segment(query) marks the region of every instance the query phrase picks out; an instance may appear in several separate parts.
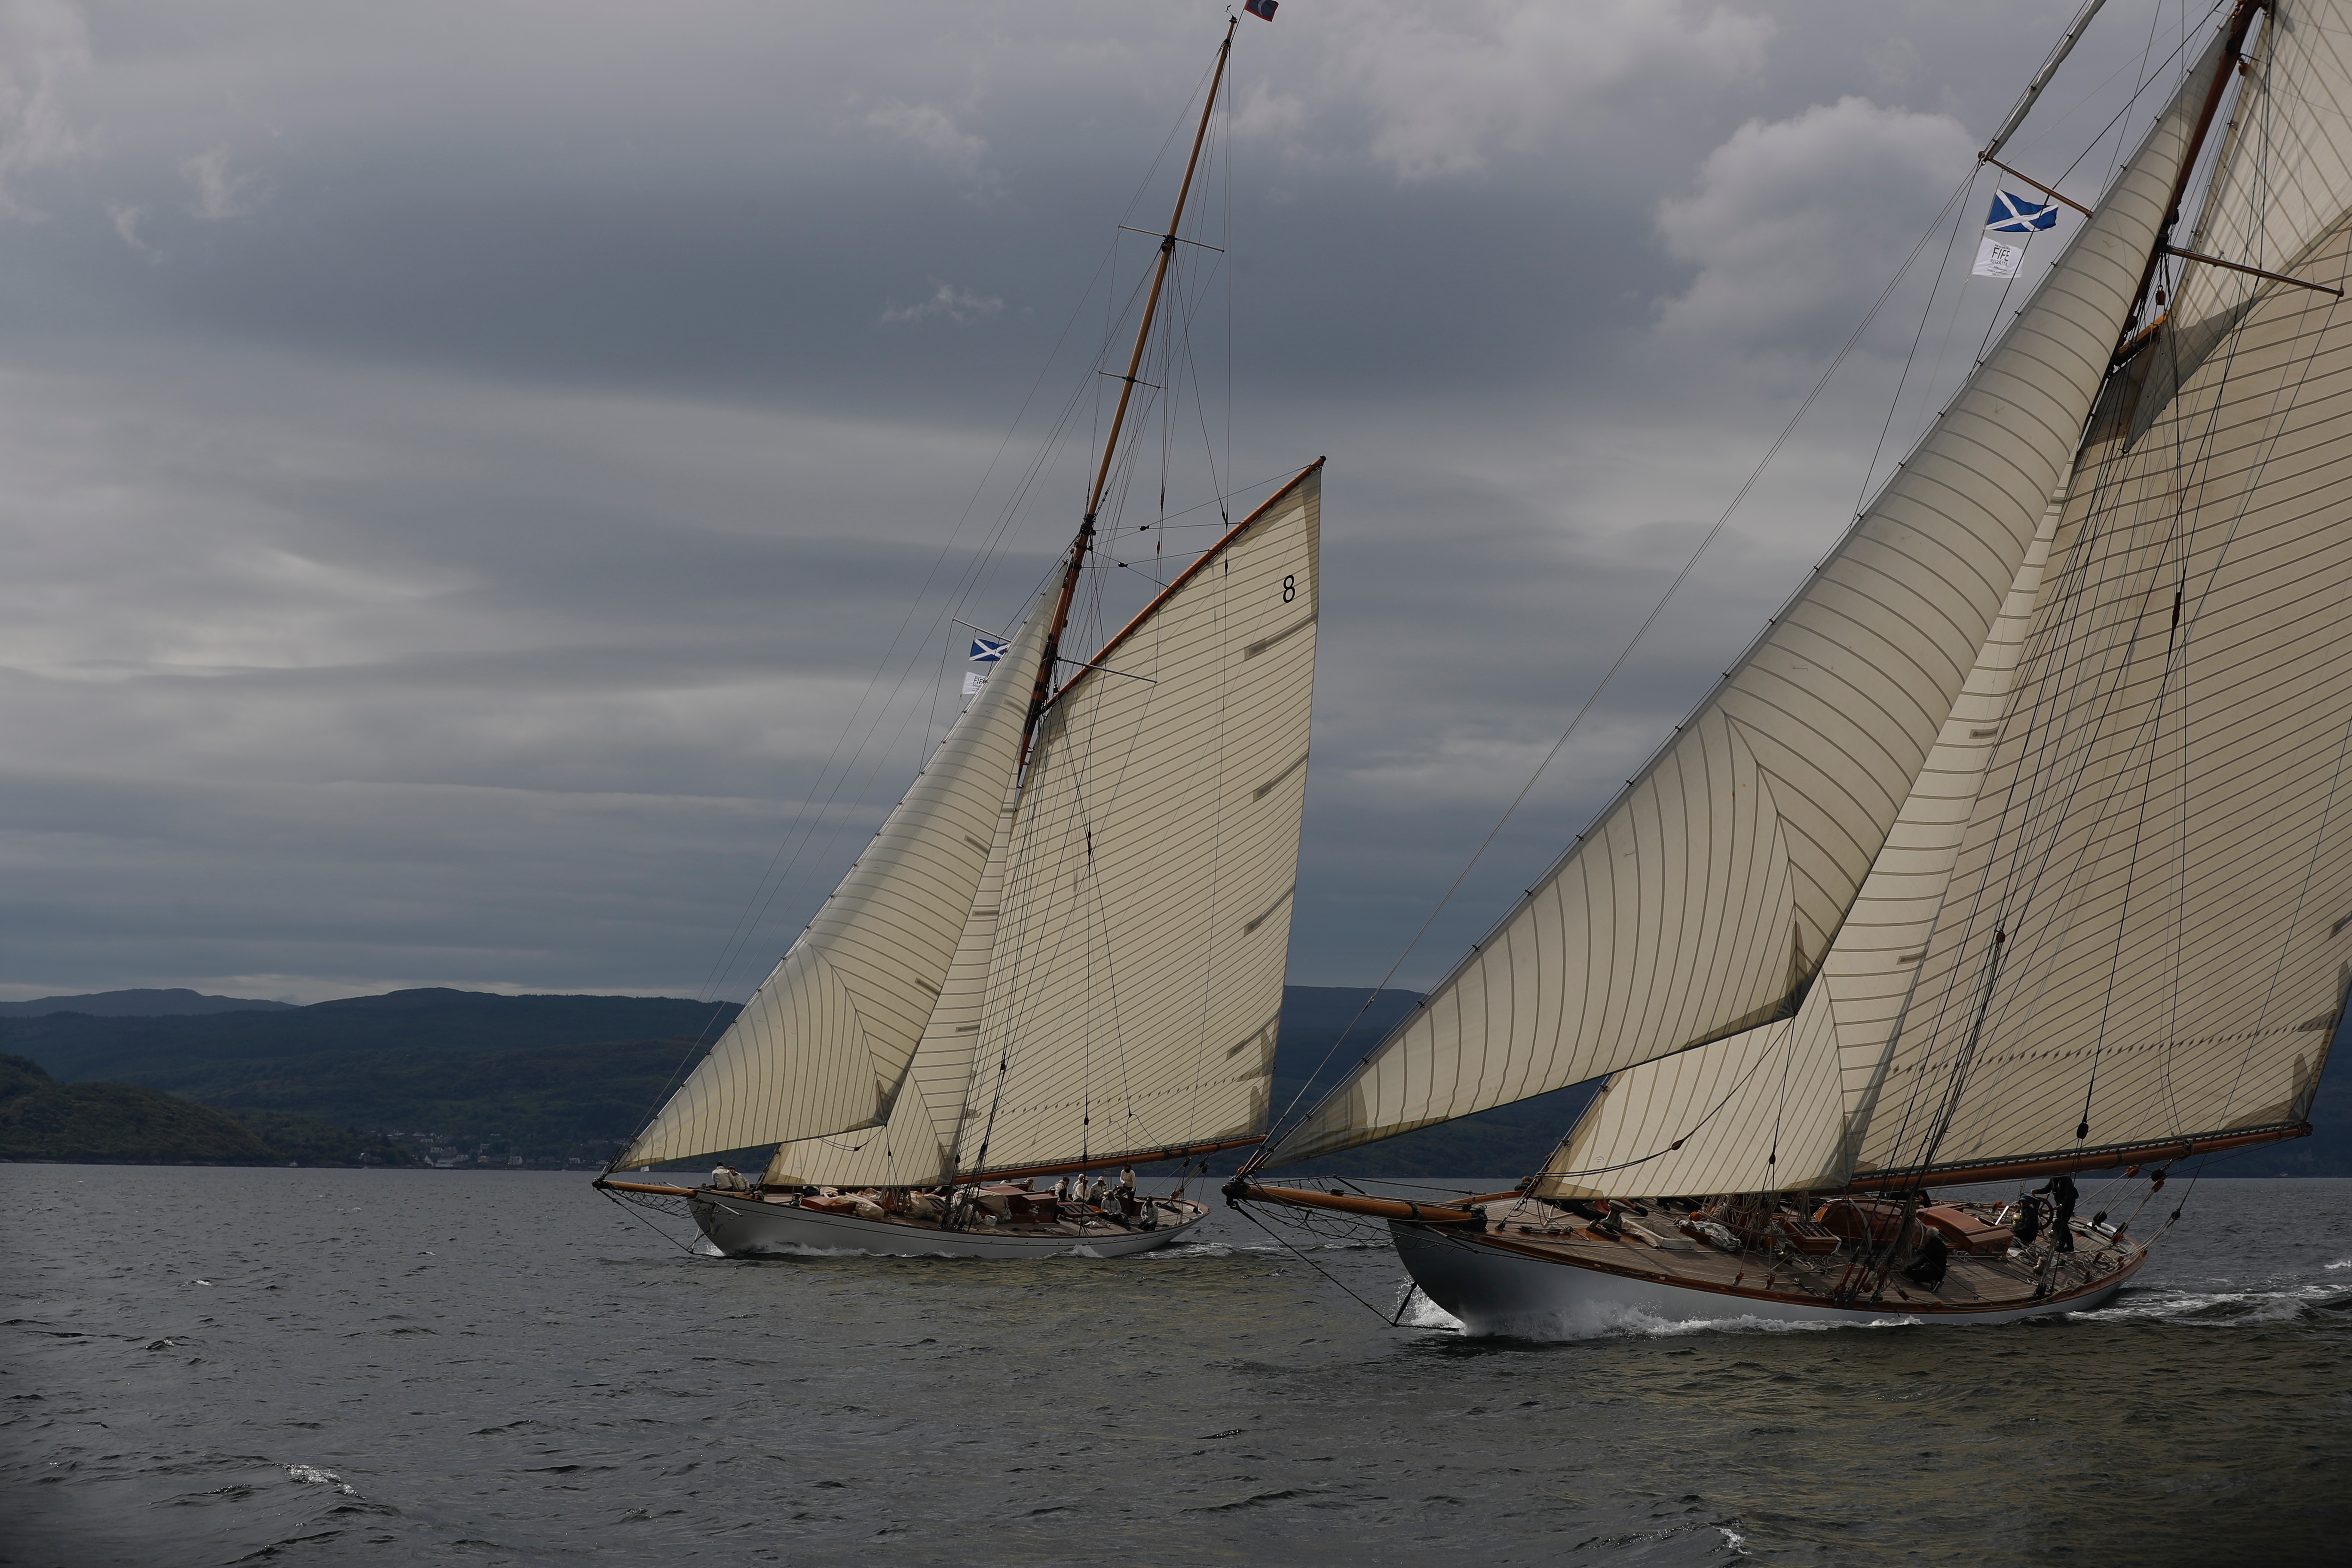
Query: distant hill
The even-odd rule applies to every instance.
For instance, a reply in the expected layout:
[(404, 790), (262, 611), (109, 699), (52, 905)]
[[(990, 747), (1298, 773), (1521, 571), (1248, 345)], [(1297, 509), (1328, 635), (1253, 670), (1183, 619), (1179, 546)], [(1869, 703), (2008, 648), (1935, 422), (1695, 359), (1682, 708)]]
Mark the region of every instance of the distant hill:
[(35, 1016), (68, 1012), (104, 1017), (186, 1016), (235, 1012), (292, 1010), (293, 1005), (277, 1001), (208, 995), (185, 988), (135, 989), (0, 1003), (0, 1016)]
[(142, 1086), (110, 1083), (57, 1084), (37, 1064), (23, 1057), (0, 1054), (0, 1160), (264, 1165), (415, 1164), (414, 1155), (384, 1140), (303, 1118), (268, 1112), (228, 1113)]
[[(635, 1130), (737, 1009), (673, 998), (559, 995), (513, 996), (424, 988), (292, 1007), (209, 1014), (0, 1016), (0, 1049), (23, 1053), (67, 1084), (96, 1079), (145, 1086), (244, 1116), (287, 1115), (334, 1127), (398, 1133), (403, 1146), (446, 1160), (599, 1164)], [(1299, 1174), (1519, 1176), (1536, 1170), (1589, 1101), (1592, 1086), (1578, 1086), (1290, 1169)], [(1420, 998), (1411, 992), (1386, 992), (1368, 1007), (1363, 988), (1287, 987), (1271, 1100), (1276, 1110), (1312, 1100), (1345, 1075)], [(2352, 1052), (2334, 1054), (2313, 1113), (2317, 1137), (2247, 1152), (2214, 1167), (2215, 1173), (2352, 1175)], [(1237, 1152), (1212, 1165), (1228, 1171), (1241, 1162)]]
[(738, 1009), (673, 998), (560, 995), (509, 996), (432, 987), (339, 1000), (271, 1012), (112, 1018), (68, 1014), (0, 1020), (0, 1047), (33, 1057), (63, 1080), (101, 1079), (142, 1084), (232, 1110), (277, 1111), (401, 1135), (409, 1148), (538, 1163), (599, 1163), (639, 1127), (705, 1036), (713, 1039)]

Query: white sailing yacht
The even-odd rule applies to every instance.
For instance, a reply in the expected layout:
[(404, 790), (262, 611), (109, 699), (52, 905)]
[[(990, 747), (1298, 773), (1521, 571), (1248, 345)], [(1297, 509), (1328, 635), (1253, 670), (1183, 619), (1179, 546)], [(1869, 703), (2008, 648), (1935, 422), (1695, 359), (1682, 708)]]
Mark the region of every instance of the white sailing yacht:
[[(1472, 1331), (1564, 1336), (1646, 1321), (1995, 1321), (2098, 1306), (2139, 1268), (2179, 1198), (2156, 1196), (2179, 1162), (2308, 1132), (2306, 1119), (2352, 974), (2352, 6), (2340, 0), (2235, 0), (2022, 310), (1837, 548), (1633, 782), (1422, 1005), (1226, 1190), (1237, 1202), (1387, 1221), (1414, 1281)], [(1423, 1204), (1272, 1182), (1260, 1173), (1607, 1075), (1606, 1087), (1544, 1168), (1511, 1192)], [(1979, 160), (2056, 202), (2076, 205), (1999, 154), (2093, 12), (2092, 0)], [(1938, 1202), (1931, 1187), (2057, 1180), (2052, 1225), (2034, 1237), (2026, 1200)], [(2071, 1214), (2074, 1173), (2116, 1173), (2088, 1219)]]
[[(1123, 447), (1158, 319), (1233, 41), (1228, 24), (1075, 537), (980, 689), (852, 870), (713, 1048), (596, 1184), (607, 1192), (684, 1202), (709, 1241), (729, 1255), (851, 1253), (998, 1258), (1125, 1254), (1169, 1245), (1206, 1217), (1202, 1203), (1039, 1180), (1247, 1146), (1261, 1142), (1280, 1013), (1306, 774), (1318, 599), (1319, 458), (1223, 534), (1084, 660), (1065, 654), (1074, 601), (1123, 535), (1104, 507), (1133, 445)], [(614, 1173), (769, 1143), (775, 1152), (756, 1183), (687, 1187), (623, 1180)]]

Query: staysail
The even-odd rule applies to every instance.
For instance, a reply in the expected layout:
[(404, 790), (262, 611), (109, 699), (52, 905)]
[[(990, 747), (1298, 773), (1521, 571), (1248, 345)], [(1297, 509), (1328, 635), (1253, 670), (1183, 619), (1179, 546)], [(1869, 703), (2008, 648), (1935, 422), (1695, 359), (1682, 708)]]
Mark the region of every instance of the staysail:
[(930, 1028), (971, 924), (1020, 755), (1032, 685), (1049, 620), (1043, 599), (1025, 619), (993, 676), (966, 709), (858, 861), (718, 1042), (613, 1167), (618, 1169), (873, 1126), (888, 1117), (919, 1046)]
[(1318, 613), (1320, 463), (1274, 496), (1179, 577), (1063, 689), (1042, 724), (1023, 791), (979, 1049), (961, 1125), (957, 1165), (965, 1173), (1092, 1160), (1246, 1136), (1263, 1125), (1279, 1017), (1306, 779)]
[(1269, 1163), (1305, 1159), (1445, 1121), (1731, 1037), (1797, 1013), (1948, 718), (2070, 463), (2171, 203), (2181, 163), (2223, 58), (2219, 39), (2195, 68), (2074, 242), (1906, 462), (1796, 597), (1677, 733), (1508, 916), (1328, 1099), (1271, 1152)]
[(888, 1117), (880, 1126), (778, 1144), (761, 1180), (769, 1186), (828, 1185), (845, 1188), (929, 1185), (943, 1180), (952, 1171), (955, 1139), (961, 1121), (987, 989), (1018, 796), (1017, 784), (1005, 795), (988, 861), (949, 975)]

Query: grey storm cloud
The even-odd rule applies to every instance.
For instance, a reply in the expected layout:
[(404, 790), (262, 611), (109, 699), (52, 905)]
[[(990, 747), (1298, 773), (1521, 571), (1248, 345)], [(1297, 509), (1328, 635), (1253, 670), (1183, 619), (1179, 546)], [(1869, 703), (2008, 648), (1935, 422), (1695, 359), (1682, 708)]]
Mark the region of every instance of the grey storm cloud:
[[(1168, 195), (1168, 147), (1223, 21), (1209, 3), (328, 6), (257, 0), (194, 8), (0, 0), (0, 519), (12, 564), (0, 582), (2, 994), (169, 984), (307, 999), (402, 984), (740, 995), (803, 921), (945, 721), (947, 602), (1009, 620), (1076, 521), (1079, 439), (1007, 510), (1050, 415), (1090, 378), (1107, 295), (1129, 287)], [(1383, 973), (1969, 167), (1970, 159), (2074, 5), (1292, 0), (1272, 26), (1244, 20), (1226, 149), (1205, 198), (1230, 246), (1193, 298), (1220, 474), (1266, 481), (1328, 453), (1324, 637), (1293, 978), (1339, 984)], [(1897, 298), (1401, 977), (1425, 981), (1578, 828), (1801, 577), (1967, 367), (2000, 302), (1981, 289), (1922, 333), (1918, 289)], [(2013, 154), (2064, 167), (2127, 100), (2179, 23), (2146, 3), (2112, 5)], [(766, 912), (740, 972), (711, 973), (748, 908)], [(791, 833), (802, 846), (779, 891), (766, 868)], [(2095, 191), (2112, 136), (2072, 176)], [(1163, 532), (1179, 552), (1213, 508)]]

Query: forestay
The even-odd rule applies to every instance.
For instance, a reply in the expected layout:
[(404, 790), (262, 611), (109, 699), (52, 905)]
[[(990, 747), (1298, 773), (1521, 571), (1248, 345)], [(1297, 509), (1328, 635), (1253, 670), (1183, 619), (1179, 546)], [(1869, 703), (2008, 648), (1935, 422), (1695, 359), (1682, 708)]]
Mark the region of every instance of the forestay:
[(888, 1117), (919, 1043), (925, 1038), (967, 934), (1013, 773), (1050, 611), (1042, 598), (1026, 618), (993, 677), (970, 703), (851, 871), (704, 1059), (614, 1166), (618, 1169), (873, 1126)]
[(1178, 579), (1064, 688), (1045, 717), (1023, 786), (977, 1060), (961, 1133), (957, 1165), (964, 1172), (1066, 1162), (1246, 1135), (1262, 1126), (1279, 1016), (1306, 778), (1318, 596), (1319, 463), (1268, 501)]
[(1790, 604), (1678, 732), (1505, 921), (1276, 1151), (1274, 1162), (1302, 1160), (1546, 1091), (1746, 1031), (1794, 1012), (1893, 827), (2015, 580), (2052, 492), (2064, 477), (2164, 216), (2188, 138), (2219, 63), (2219, 43), (2206, 54), (2066, 252), (1911, 457)]

